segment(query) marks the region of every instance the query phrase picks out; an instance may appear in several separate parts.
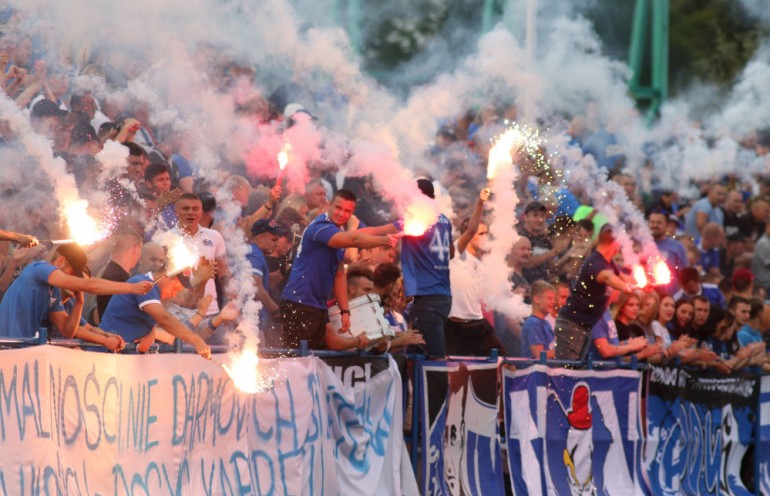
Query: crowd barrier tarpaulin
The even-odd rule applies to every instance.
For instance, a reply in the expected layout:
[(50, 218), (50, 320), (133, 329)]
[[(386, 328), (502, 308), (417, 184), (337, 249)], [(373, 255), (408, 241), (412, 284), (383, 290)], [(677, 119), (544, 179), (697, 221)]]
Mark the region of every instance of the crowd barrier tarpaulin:
[(755, 453), (756, 455), (756, 477), (761, 494), (766, 495), (770, 494), (770, 376), (762, 376), (760, 380), (759, 405), (758, 419), (757, 440)]
[(643, 494), (643, 484), (636, 470), (641, 436), (638, 413), (641, 372), (627, 370), (570, 370), (534, 365), (521, 370), (503, 370), (503, 385), (507, 452), (512, 487), (515, 495), (594, 495)]
[(354, 494), (358, 495), (375, 494), (386, 496), (397, 494), (407, 496), (418, 495), (419, 491), (403, 438), (403, 395), (401, 377), (395, 362), (391, 356), (379, 357), (324, 358), (323, 379), (329, 409), (330, 431), (335, 447), (337, 472), (340, 482), (340, 494)]
[(649, 385), (647, 401), (647, 438), (643, 461), (647, 472), (651, 493), (657, 495), (743, 495), (754, 494), (740, 478), (741, 470), (749, 461), (745, 456), (753, 440), (758, 396), (759, 382), (755, 376), (702, 376), (691, 371), (675, 367), (650, 367), (649, 372)]
[(414, 474), (404, 474), (402, 429), (400, 380), (393, 364), (366, 384), (346, 388), (333, 371), (316, 357), (261, 360), (261, 369), (275, 380), (274, 387), (254, 395), (239, 393), (221, 368), (195, 355), (114, 355), (42, 346), (0, 352), (0, 491), (6, 495), (28, 494), (193, 495), (232, 494), (330, 494), (417, 494)]
[(422, 445), (421, 486), (423, 495), (483, 495), (504, 494), (504, 486), (498, 424), (498, 366), (496, 362), (447, 361), (443, 362), (417, 362), (417, 390), (422, 393), (417, 402), (419, 410), (422, 433)]

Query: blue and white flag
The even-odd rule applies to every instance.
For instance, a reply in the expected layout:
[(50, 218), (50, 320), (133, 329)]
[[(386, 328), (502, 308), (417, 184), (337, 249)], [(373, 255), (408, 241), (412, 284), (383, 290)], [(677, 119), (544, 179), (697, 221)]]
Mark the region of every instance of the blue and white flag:
[(424, 495), (489, 495), (504, 494), (504, 486), (498, 427), (498, 374), (497, 363), (449, 362), (419, 364), (419, 390), (423, 392), (419, 403), (423, 433), (423, 454), (422, 487)]
[(642, 485), (635, 469), (640, 438), (639, 401), (640, 373), (633, 371), (580, 371), (548, 368), (544, 366), (535, 365), (523, 370), (504, 371), (504, 403), (509, 467), (514, 495), (590, 495), (643, 494)]

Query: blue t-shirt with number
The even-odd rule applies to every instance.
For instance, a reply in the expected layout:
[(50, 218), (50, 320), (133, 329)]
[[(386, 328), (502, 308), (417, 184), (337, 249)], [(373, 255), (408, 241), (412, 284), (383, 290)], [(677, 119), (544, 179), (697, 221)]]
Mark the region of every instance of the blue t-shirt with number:
[[(104, 330), (118, 334), (127, 342), (131, 342), (149, 333), (155, 324), (155, 320), (142, 309), (147, 305), (156, 303), (161, 304), (161, 297), (159, 288), (155, 285), (150, 292), (144, 295), (124, 294), (117, 294), (112, 296), (103, 315), (99, 326)], [(152, 280), (146, 273), (130, 277), (126, 283), (133, 283)]]
[(46, 262), (38, 261), (30, 264), (26, 267), (8, 289), (0, 304), (0, 335), (15, 338), (30, 338), (35, 336), (44, 320), (50, 312), (63, 311), (59, 289), (48, 284), (48, 277), (58, 268)]
[(344, 256), (344, 249), (336, 249), (328, 246), (328, 242), (335, 234), (342, 232), (340, 228), (329, 220), (327, 214), (321, 214), (313, 220), (303, 233), (287, 284), (282, 294), (282, 299), (321, 309), (327, 309), (326, 302), (332, 291), (334, 280), (338, 267)]
[[(429, 227), (422, 236), (405, 236), (403, 240), (401, 259), (404, 279), (404, 292), (407, 297), (415, 296), (438, 295), (451, 296), (449, 273), (450, 250), (452, 243), (451, 223), (446, 216), (440, 214), (436, 223)], [(399, 230), (403, 230), (403, 220), (394, 223)]]

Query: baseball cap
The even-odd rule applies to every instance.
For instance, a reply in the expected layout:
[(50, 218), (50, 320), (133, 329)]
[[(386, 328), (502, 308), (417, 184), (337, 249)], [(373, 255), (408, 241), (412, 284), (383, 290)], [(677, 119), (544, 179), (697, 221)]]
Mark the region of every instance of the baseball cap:
[(86, 255), (82, 248), (76, 243), (63, 244), (57, 248), (57, 252), (66, 259), (76, 276), (82, 277), (84, 272), (87, 274), (91, 273), (88, 267), (88, 260)]
[(525, 213), (526, 214), (538, 211), (547, 212), (547, 208), (542, 202), (538, 201), (531, 201), (525, 208), (524, 214)]
[(286, 231), (278, 224), (273, 220), (263, 219), (255, 221), (251, 228), (252, 235), (255, 236), (268, 232), (269, 233), (280, 236), (286, 234)]
[(66, 116), (68, 112), (59, 108), (57, 104), (51, 100), (43, 99), (38, 102), (32, 107), (31, 114), (34, 117), (59, 117)]
[(732, 278), (733, 286), (738, 281), (754, 282), (755, 277), (751, 270), (747, 268), (740, 268), (735, 270), (733, 274)]
[(435, 190), (433, 185), (431, 181), (425, 178), (421, 178), (417, 180), (417, 185), (421, 192), (426, 196), (430, 198), (435, 199)]

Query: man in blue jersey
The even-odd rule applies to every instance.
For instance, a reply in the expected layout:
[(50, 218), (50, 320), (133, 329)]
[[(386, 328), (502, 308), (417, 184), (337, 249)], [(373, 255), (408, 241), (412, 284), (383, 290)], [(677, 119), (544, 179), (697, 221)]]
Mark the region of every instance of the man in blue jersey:
[(288, 233), (272, 219), (260, 219), (253, 223), (251, 227), (252, 238), (250, 245), (251, 251), (246, 257), (251, 264), (253, 278), (256, 288), (255, 299), (263, 304), (259, 315), (260, 327), (263, 335), (261, 341), (269, 347), (278, 345), (274, 331), (274, 326), (280, 318), (280, 308), (270, 296), (270, 272), (265, 255), (273, 252), (276, 248), (280, 238)]
[(137, 342), (137, 350), (144, 353), (154, 341), (154, 328), (156, 324), (172, 335), (194, 346), (198, 354), (205, 358), (210, 358), (210, 348), (201, 337), (190, 330), (175, 317), (165, 310), (162, 302), (174, 297), (183, 287), (177, 276), (160, 278), (156, 284), (152, 286), (152, 281), (164, 272), (141, 274), (129, 278), (128, 282), (138, 284), (150, 284), (152, 288), (147, 294), (126, 294), (113, 296), (108, 304), (100, 324), (101, 328), (119, 334), (127, 342)]
[(565, 305), (560, 310), (555, 324), (556, 344), (555, 358), (561, 360), (585, 360), (591, 341), (591, 330), (600, 319), (607, 307), (608, 295), (608, 286), (627, 293), (634, 289), (633, 278), (620, 273), (612, 260), (621, 247), (616, 239), (611, 225), (606, 224), (601, 228), (598, 238), (598, 244), (594, 252), (585, 259)]
[[(414, 298), (409, 315), (412, 326), (423, 334), (426, 343), (424, 350), (427, 355), (433, 357), (445, 357), (446, 353), (444, 328), (452, 306), (449, 271), (449, 261), (454, 255), (451, 223), (445, 215), (440, 214), (434, 224), (428, 227), (421, 236), (407, 236), (403, 238), (401, 260), (404, 278), (404, 296)], [(393, 234), (403, 227), (403, 220), (395, 223), (375, 228), (364, 228), (362, 231), (374, 234)], [(435, 200), (434, 186), (428, 179), (418, 179), (417, 185), (423, 195)]]
[[(27, 266), (9, 288), (0, 304), (0, 335), (17, 338), (31, 338), (37, 333), (42, 322), (46, 318), (66, 337), (74, 337), (80, 325), (84, 301), (82, 293), (87, 292), (97, 294), (145, 294), (152, 289), (152, 284), (147, 282), (138, 282), (134, 284), (114, 282), (96, 278), (83, 278), (84, 272), (88, 272), (86, 255), (78, 245), (73, 244), (59, 246), (50, 263), (42, 261), (33, 262)], [(67, 314), (61, 302), (61, 289), (73, 290), (75, 303), (71, 311)]]
[(280, 305), (283, 328), (281, 337), (283, 346), (290, 348), (298, 348), (301, 340), (309, 340), (312, 348), (322, 348), (328, 317), (326, 300), (333, 294), (341, 311), (342, 330), (347, 331), (350, 326), (350, 312), (348, 307), (347, 284), (344, 267), (341, 263), (345, 248), (370, 248), (378, 246), (394, 246), (398, 239), (389, 235), (371, 235), (360, 231), (346, 232), (342, 230), (355, 210), (356, 196), (348, 190), (340, 189), (335, 193), (327, 213), (320, 215), (313, 220), (303, 233), (287, 284), (282, 294)]
[(555, 355), (555, 349), (556, 343), (553, 329), (546, 318), (553, 310), (556, 303), (556, 287), (544, 281), (540, 280), (532, 284), (531, 288), (532, 308), (532, 314), (524, 321), (521, 332), (522, 343), (521, 348), (521, 357), (526, 358), (534, 358), (539, 359), (541, 352), (545, 351), (548, 359), (553, 359)]

